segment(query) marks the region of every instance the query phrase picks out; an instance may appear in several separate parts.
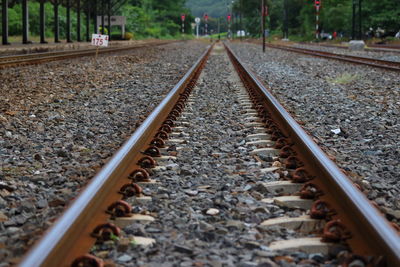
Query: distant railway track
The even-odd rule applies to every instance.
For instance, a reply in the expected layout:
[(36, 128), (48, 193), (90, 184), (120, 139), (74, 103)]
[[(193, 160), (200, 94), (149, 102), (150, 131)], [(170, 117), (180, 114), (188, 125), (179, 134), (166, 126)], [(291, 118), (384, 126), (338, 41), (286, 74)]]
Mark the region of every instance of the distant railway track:
[(370, 66), (384, 69), (394, 71), (400, 71), (400, 62), (390, 61), (371, 58), (355, 56), (338, 54), (322, 51), (318, 51), (310, 49), (292, 47), (288, 46), (280, 45), (267, 44), (268, 47), (273, 48), (299, 53), (315, 56), (343, 61), (355, 64), (367, 65)]
[[(368, 44), (366, 48), (365, 49), (366, 51), (381, 52), (385, 52), (400, 53), (400, 46), (390, 45), (380, 45)], [(335, 45), (331, 44), (323, 43), (302, 43), (300, 44), (309, 45), (323, 47), (335, 48), (340, 49), (348, 49), (348, 46)]]
[[(292, 181), (283, 181), (280, 191), (293, 196), (291, 200), (312, 202), (310, 216), (305, 221), (321, 220), (327, 223), (313, 240), (319, 244), (320, 237), (330, 244), (337, 243), (349, 244), (354, 254), (348, 255), (347, 263), (349, 267), (353, 261), (380, 264), (385, 263), (389, 266), (396, 266), (400, 261), (400, 241), (398, 235), (378, 211), (369, 202), (365, 197), (321, 150), (257, 78), (244, 66), (233, 52), (226, 46), (230, 58), (243, 84), (237, 93), (242, 107), (246, 112), (246, 116), (250, 118), (248, 127), (258, 131), (258, 134), (247, 137), (264, 147), (254, 153), (269, 153), (282, 159), (283, 169), (288, 172), (287, 178)], [(96, 176), (64, 214), (25, 258), (20, 266), (69, 266), (74, 262), (74, 266), (102, 266), (102, 261), (86, 254), (97, 240), (110, 240), (114, 236), (120, 235), (120, 230), (116, 225), (108, 223), (111, 218), (126, 217), (130, 218), (132, 211), (130, 204), (120, 200), (135, 196), (140, 196), (141, 188), (166, 181), (153, 181), (151, 176), (169, 156), (164, 155), (170, 145), (186, 145), (174, 138), (180, 134), (188, 123), (184, 120), (185, 109), (193, 103), (191, 96), (202, 71), (214, 46), (210, 46), (201, 57), (100, 172)]]
[(380, 44), (369, 44), (368, 47), (379, 48), (387, 49), (391, 49), (400, 50), (400, 45), (396, 45)]
[[(84, 49), (76, 50), (60, 51), (40, 53), (33, 53), (29, 54), (19, 55), (4, 56), (0, 57), (0, 69), (5, 68), (26, 65), (39, 64), (52, 61), (68, 59), (88, 56), (92, 56), (96, 54), (96, 48), (91, 49)], [(118, 47), (100, 48), (98, 51), (99, 54), (112, 53), (126, 51), (128, 50), (146, 47), (157, 46), (167, 44), (174, 41), (153, 41), (147, 43)]]

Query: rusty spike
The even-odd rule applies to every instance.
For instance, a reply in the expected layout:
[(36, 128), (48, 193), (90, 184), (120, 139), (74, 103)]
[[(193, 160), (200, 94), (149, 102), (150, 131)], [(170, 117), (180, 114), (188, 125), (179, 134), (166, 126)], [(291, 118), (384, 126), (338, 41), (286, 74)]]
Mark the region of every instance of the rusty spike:
[(285, 160), (285, 164), (286, 168), (291, 169), (296, 169), (303, 166), (304, 164), (295, 156), (290, 156)]
[(89, 254), (86, 254), (77, 258), (72, 262), (71, 267), (104, 267), (104, 263), (103, 260), (94, 256)]
[(162, 139), (157, 137), (153, 139), (150, 143), (150, 144), (155, 146), (159, 148), (164, 148), (165, 146), (165, 141)]
[(304, 184), (300, 191), (300, 198), (305, 199), (314, 199), (318, 197), (319, 196), (323, 195), (323, 192), (314, 184), (309, 182), (309, 183)]
[(113, 236), (120, 236), (121, 230), (115, 225), (111, 223), (107, 223), (105, 224), (101, 224), (96, 227), (93, 231), (91, 235), (92, 237), (96, 238), (98, 242), (101, 242), (111, 240)]
[(141, 196), (141, 195), (143, 191), (141, 187), (138, 184), (134, 183), (130, 183), (122, 186), (119, 192), (121, 194), (125, 197), (123, 198), (127, 198), (135, 196)]
[[(279, 156), (282, 158), (287, 158), (296, 154), (292, 148), (288, 145), (285, 146), (281, 148)], [(281, 137), (280, 139), (282, 139)]]
[(350, 238), (351, 238), (351, 234), (340, 220), (331, 220), (326, 224), (324, 228), (322, 237), (322, 241), (327, 242), (338, 242), (346, 240)]
[(335, 212), (326, 201), (318, 200), (314, 202), (311, 208), (310, 215), (311, 218), (316, 219), (324, 219), (329, 217), (334, 214), (335, 214)]
[(153, 158), (149, 156), (144, 156), (146, 157), (141, 158), (138, 162), (137, 164), (143, 168), (154, 168), (156, 166), (156, 162)]
[(301, 167), (302, 168), (297, 168), (293, 174), (291, 178), (293, 182), (298, 183), (302, 183), (307, 182), (313, 179), (315, 177), (313, 177), (308, 173), (306, 169)]
[(285, 137), (285, 135), (281, 132), (278, 130), (274, 131), (273, 131), (271, 135), (271, 139), (272, 141), (276, 141), (281, 138)]
[(167, 120), (170, 120), (175, 121), (177, 118), (177, 116), (170, 114), (169, 114), (167, 118)]
[(172, 110), (170, 113), (170, 115), (172, 115), (176, 117), (177, 117), (181, 114), (176, 110)]
[(160, 131), (156, 133), (155, 137), (157, 137), (165, 140), (169, 139), (169, 136), (167, 132), (163, 131)]
[(135, 182), (144, 182), (149, 181), (149, 173), (144, 169), (141, 168), (134, 170), (129, 176), (128, 178), (133, 180)]
[(273, 126), (275, 126), (276, 128), (274, 121), (271, 119), (267, 119), (265, 122), (266, 127), (269, 128)]
[(143, 154), (153, 157), (160, 157), (161, 155), (159, 148), (155, 146), (151, 146), (147, 148), (143, 153)]
[(129, 217), (131, 214), (132, 208), (130, 204), (125, 201), (121, 200), (120, 200), (113, 203), (108, 207), (106, 212), (109, 214), (111, 214), (113, 218), (116, 217)]
[(279, 138), (276, 142), (274, 146), (274, 148), (279, 149), (283, 148), (283, 147), (288, 145), (288, 143), (286, 139), (287, 138)]
[(168, 125), (167, 124), (163, 124), (159, 129), (159, 131), (164, 131), (162, 132), (170, 133), (172, 132), (172, 128)]
[(174, 122), (172, 120), (168, 120), (168, 119), (164, 121), (164, 124), (166, 124), (170, 126), (171, 127), (175, 126), (174, 125)]
[(179, 103), (175, 105), (173, 109), (174, 110), (175, 110), (180, 113), (182, 113), (183, 109), (182, 105), (180, 105)]

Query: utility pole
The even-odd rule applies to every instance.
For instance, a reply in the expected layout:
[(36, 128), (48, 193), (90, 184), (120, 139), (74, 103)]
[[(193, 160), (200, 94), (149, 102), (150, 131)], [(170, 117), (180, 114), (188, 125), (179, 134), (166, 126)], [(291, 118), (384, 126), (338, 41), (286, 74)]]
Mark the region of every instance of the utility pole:
[(242, 42), (242, 34), (244, 31), (243, 32), (242, 16), (243, 11), (242, 0), (239, 0), (240, 8), (239, 18), (240, 22), (239, 21), (240, 27), (240, 31), (239, 29), (240, 35), (240, 39)]
[(288, 7), (287, 0), (284, 0), (284, 6), (283, 10), (284, 14), (284, 25), (283, 34), (284, 39), (288, 39), (288, 9), (287, 11)]
[(355, 1), (357, 0), (353, 0), (352, 3), (352, 40), (355, 40), (355, 29), (356, 13), (356, 5)]
[(220, 40), (220, 17), (218, 17), (218, 25), (217, 23), (218, 27), (218, 40)]
[[(362, 0), (353, 0), (352, 3), (352, 40), (354, 40), (357, 38), (358, 40), (362, 40)], [(358, 6), (358, 13), (357, 10), (357, 4)], [(359, 23), (358, 24), (358, 25), (355, 24)]]
[(359, 32), (358, 39), (361, 40), (362, 40), (362, 5), (361, 7), (362, 0), (357, 1), (360, 3), (358, 5), (359, 9), (358, 13), (359, 19), (359, 29), (358, 34)]
[(261, 24), (262, 34), (263, 43), (262, 48), (263, 52), (265, 52), (265, 45), (266, 41), (265, 30), (265, 21), (266, 11), (265, 0), (262, 0), (261, 4), (262, 20)]
[(2, 44), (5, 45), (10, 45), (10, 43), (8, 41), (8, 27), (9, 29), (8, 22), (8, 0), (2, 0)]

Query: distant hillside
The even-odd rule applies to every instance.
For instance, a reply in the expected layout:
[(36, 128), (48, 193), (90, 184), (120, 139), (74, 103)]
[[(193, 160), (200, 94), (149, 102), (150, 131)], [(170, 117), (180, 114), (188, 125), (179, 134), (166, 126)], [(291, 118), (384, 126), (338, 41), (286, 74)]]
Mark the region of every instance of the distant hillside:
[(187, 0), (186, 2), (186, 6), (191, 10), (192, 14), (196, 17), (202, 17), (204, 13), (207, 13), (209, 17), (225, 17), (227, 13), (227, 4), (231, 2), (231, 0)]

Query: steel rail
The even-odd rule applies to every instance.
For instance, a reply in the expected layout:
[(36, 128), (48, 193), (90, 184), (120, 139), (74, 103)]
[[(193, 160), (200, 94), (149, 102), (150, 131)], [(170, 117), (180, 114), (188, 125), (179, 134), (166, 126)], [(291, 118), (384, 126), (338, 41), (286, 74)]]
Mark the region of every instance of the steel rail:
[[(62, 51), (41, 53), (37, 53), (25, 55), (17, 55), (0, 57), (0, 69), (3, 68), (23, 65), (38, 64), (51, 61), (67, 59), (86, 56), (92, 56), (96, 54), (96, 48), (92, 49), (85, 49), (73, 51), (72, 50), (66, 51)], [(147, 47), (164, 45), (176, 41), (165, 41), (161, 42), (151, 42), (143, 44), (126, 46), (122, 47), (112, 48), (102, 48), (98, 50), (99, 55), (100, 54), (118, 52), (122, 52), (122, 51), (140, 48)]]
[(201, 71), (213, 46), (210, 46), (172, 90), (167, 95), (134, 133), (114, 155), (111, 159), (92, 180), (77, 198), (49, 230), (45, 236), (34, 246), (21, 262), (20, 266), (25, 267), (47, 266), (51, 267), (58, 266), (70, 266), (74, 259), (88, 252), (96, 240), (90, 236), (93, 229), (100, 223), (104, 223), (109, 219), (109, 215), (104, 212), (110, 204), (117, 200), (121, 200), (121, 196), (118, 192), (122, 185), (130, 181), (128, 176), (132, 170), (138, 167), (135, 162), (143, 155), (141, 151), (145, 146), (149, 144), (157, 130), (161, 125), (173, 107), (180, 95), (187, 86)]
[[(400, 53), (400, 48), (378, 47), (380, 46), (370, 45), (366, 45), (365, 49), (366, 51), (379, 52), (385, 52)], [(331, 44), (319, 43), (310, 43), (300, 42), (300, 44), (305, 45), (321, 47), (335, 48), (342, 49), (347, 49), (348, 51), (349, 47), (347, 46), (335, 45)]]
[(268, 44), (266, 45), (269, 47), (288, 51), (306, 54), (320, 57), (325, 58), (335, 59), (337, 60), (344, 61), (356, 64), (368, 65), (374, 67), (381, 68), (394, 71), (400, 71), (400, 62), (390, 61), (383, 60), (370, 58), (353, 56), (347, 55), (343, 55), (321, 51), (317, 51), (309, 49), (298, 48)]
[(400, 266), (400, 239), (398, 234), (377, 209), (372, 206), (367, 198), (359, 191), (336, 165), (326, 155), (269, 91), (248, 68), (244, 66), (228, 45), (225, 44), (230, 57), (241, 77), (244, 82), (250, 83), (251, 87), (256, 89), (265, 101), (265, 105), (278, 125), (279, 128), (295, 143), (307, 166), (311, 166), (312, 169), (318, 183), (322, 185), (323, 191), (328, 193), (330, 200), (334, 201), (334, 206), (339, 215), (344, 215), (339, 217), (354, 235), (348, 242), (356, 253), (363, 255), (383, 255), (387, 262), (388, 266)]
[[(69, 54), (69, 53), (80, 52), (91, 52), (96, 51), (96, 48), (92, 47), (92, 48), (79, 49), (73, 50), (55, 51), (30, 53), (26, 54), (10, 55), (0, 56), (0, 62), (26, 59), (56, 55)], [(152, 41), (140, 44), (136, 44), (124, 46), (114, 47), (101, 47), (98, 51), (102, 51), (111, 50), (117, 48), (129, 47), (131, 46), (133, 47), (142, 45), (157, 44), (162, 44), (170, 42), (168, 41)]]
[(377, 48), (387, 49), (400, 50), (400, 45), (390, 45), (386, 44), (385, 46), (385, 44), (381, 45), (375, 44), (371, 44), (367, 46)]

